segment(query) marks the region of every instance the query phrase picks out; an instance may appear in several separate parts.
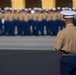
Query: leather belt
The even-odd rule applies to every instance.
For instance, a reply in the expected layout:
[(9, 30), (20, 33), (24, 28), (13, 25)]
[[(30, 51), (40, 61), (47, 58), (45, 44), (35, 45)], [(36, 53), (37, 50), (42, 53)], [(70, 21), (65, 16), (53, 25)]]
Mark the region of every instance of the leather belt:
[(62, 56), (76, 56), (76, 54), (62, 54)]
[(63, 50), (61, 50), (62, 56), (76, 56), (76, 54), (75, 54), (68, 52), (67, 52)]

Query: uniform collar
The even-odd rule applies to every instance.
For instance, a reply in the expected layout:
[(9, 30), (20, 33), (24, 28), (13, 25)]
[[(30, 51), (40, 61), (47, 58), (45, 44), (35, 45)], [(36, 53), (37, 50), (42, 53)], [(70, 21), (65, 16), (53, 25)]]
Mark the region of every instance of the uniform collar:
[(66, 27), (69, 27), (74, 25), (71, 23), (69, 24), (67, 24)]

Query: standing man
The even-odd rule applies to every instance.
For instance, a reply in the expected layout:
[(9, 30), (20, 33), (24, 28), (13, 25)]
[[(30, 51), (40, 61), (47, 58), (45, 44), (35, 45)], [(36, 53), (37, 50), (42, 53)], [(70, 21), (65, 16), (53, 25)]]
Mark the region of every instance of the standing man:
[(47, 16), (47, 20), (46, 27), (47, 35), (52, 35), (52, 28), (53, 30), (52, 26), (53, 28), (52, 23), (52, 8), (49, 8), (48, 11)]
[(31, 35), (30, 26), (29, 22), (30, 18), (29, 16), (28, 9), (25, 9), (24, 19), (24, 23), (22, 31), (23, 29), (24, 33), (23, 35)]
[(61, 8), (59, 7), (57, 7), (57, 18), (58, 16), (57, 21), (59, 26), (58, 26), (58, 30), (59, 32), (59, 28), (60, 26), (60, 30), (62, 30), (64, 27), (63, 15), (59, 12), (61, 12)]
[(44, 35), (44, 28), (43, 19), (43, 15), (42, 10), (43, 9), (39, 8), (38, 13), (38, 29), (37, 27), (38, 31), (38, 34), (40, 30), (41, 35)]
[(17, 33), (15, 30), (16, 34), (17, 35), (18, 35), (18, 31), (19, 19), (19, 14), (17, 8), (14, 8), (14, 14), (13, 12), (14, 16), (14, 26), (17, 30)]
[(1, 36), (3, 32), (2, 21), (3, 15), (1, 11), (1, 7), (0, 9), (0, 34)]
[(33, 9), (29, 8), (29, 13), (28, 11), (29, 16), (29, 20), (30, 30), (30, 35), (32, 35), (32, 25), (33, 19), (32, 10)]
[(34, 14), (32, 15), (33, 19), (32, 24), (32, 35), (38, 35), (39, 34), (38, 29), (39, 28), (38, 23), (38, 9), (36, 8), (34, 8)]
[(11, 7), (9, 12), (8, 19), (8, 35), (13, 35), (14, 36), (15, 35), (15, 31), (14, 20), (14, 14), (12, 13), (12, 9)]
[(53, 8), (52, 19), (52, 35), (57, 35), (59, 26), (57, 21), (58, 17), (57, 15), (56, 8)]
[[(43, 22), (44, 28), (46, 28), (47, 24), (47, 14), (49, 13), (47, 13), (45, 8), (41, 9), (44, 11), (42, 11), (43, 17)], [(44, 30), (44, 36), (45, 34), (45, 29)]]
[(9, 11), (9, 7), (4, 8), (5, 11), (3, 15), (4, 23), (4, 28), (3, 33), (4, 35), (8, 35), (9, 25), (8, 27), (9, 24), (8, 17), (10, 13)]
[(74, 16), (76, 13), (76, 12), (72, 11), (71, 11), (65, 10), (67, 11), (62, 11), (61, 14), (63, 14), (64, 20), (65, 20), (66, 28), (65, 28), (58, 33), (57, 36), (55, 44), (55, 49), (59, 51), (60, 51), (62, 56), (60, 61), (61, 65), (61, 71), (62, 75), (76, 75), (76, 28), (73, 24), (73, 20)]
[(17, 28), (18, 28), (18, 35), (22, 35), (24, 33), (23, 30), (24, 20), (24, 16), (25, 12), (24, 8), (21, 8), (19, 12), (19, 24)]

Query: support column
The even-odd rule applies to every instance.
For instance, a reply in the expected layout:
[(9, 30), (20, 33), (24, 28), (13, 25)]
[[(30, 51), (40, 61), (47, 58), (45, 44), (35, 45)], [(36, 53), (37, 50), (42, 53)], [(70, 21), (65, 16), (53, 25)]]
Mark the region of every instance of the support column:
[(73, 7), (76, 8), (76, 0), (72, 0), (73, 2)]
[(25, 0), (11, 0), (12, 6), (12, 8), (24, 8), (25, 6)]
[(45, 0), (42, 0), (42, 8), (44, 8), (48, 9), (50, 7), (56, 7), (56, 0), (47, 0), (49, 1)]

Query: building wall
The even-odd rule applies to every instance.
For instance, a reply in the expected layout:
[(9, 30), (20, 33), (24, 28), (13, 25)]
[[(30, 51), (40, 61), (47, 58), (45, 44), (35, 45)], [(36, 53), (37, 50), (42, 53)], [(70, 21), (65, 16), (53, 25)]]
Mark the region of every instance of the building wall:
[[(1, 0), (0, 3), (0, 7), (4, 7), (8, 6), (11, 7), (12, 5), (12, 9), (13, 8), (17, 7), (16, 8), (29, 7), (42, 7), (48, 9), (50, 7), (58, 7), (56, 6), (65, 7), (67, 6), (68, 8), (69, 4), (69, 1), (71, 1), (71, 0), (47, 0), (49, 1), (45, 0)], [(72, 6), (75, 7), (76, 7), (76, 0), (72, 0), (72, 2)]]
[(49, 1), (45, 0), (42, 0), (42, 7), (48, 9), (50, 7), (55, 7), (56, 0), (47, 0)]
[(21, 8), (25, 7), (25, 1), (27, 0), (11, 0), (12, 4), (12, 8)]
[(73, 2), (73, 7), (75, 7), (76, 9), (76, 0), (72, 0)]

